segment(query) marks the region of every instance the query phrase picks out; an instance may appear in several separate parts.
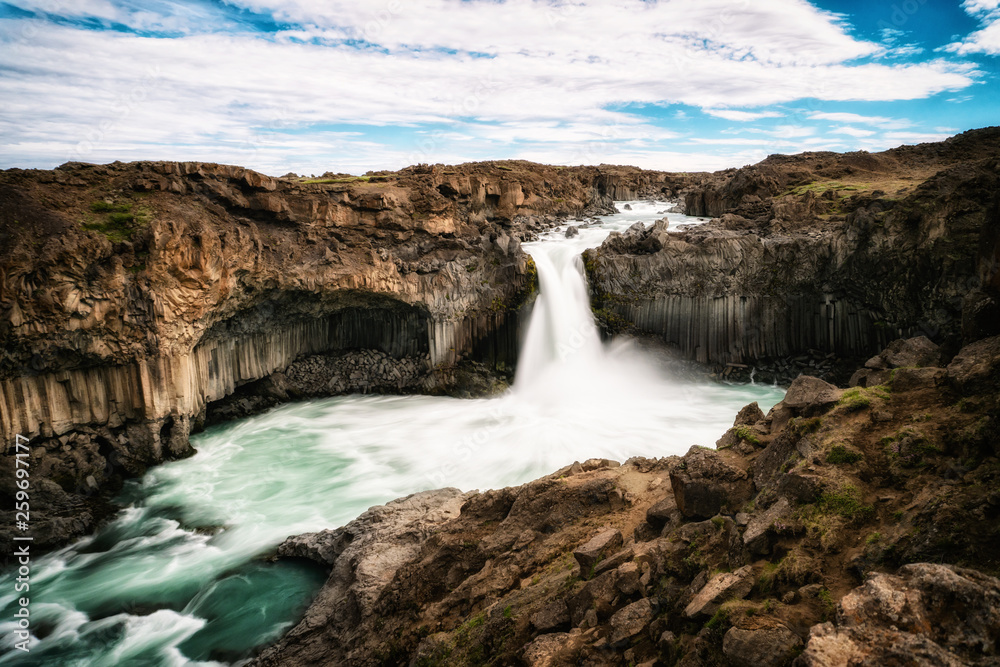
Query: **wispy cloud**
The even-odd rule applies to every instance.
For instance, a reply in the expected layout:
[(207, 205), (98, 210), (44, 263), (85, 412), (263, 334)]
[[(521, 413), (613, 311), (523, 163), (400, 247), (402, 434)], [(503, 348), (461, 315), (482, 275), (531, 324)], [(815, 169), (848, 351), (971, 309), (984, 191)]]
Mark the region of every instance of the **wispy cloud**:
[(978, 53), (993, 55), (1000, 55), (1000, 0), (965, 0), (961, 5), (969, 15), (979, 20), (983, 28), (966, 36), (963, 40), (948, 45), (945, 49), (952, 52), (963, 55)]
[[(944, 91), (965, 91), (982, 76), (975, 65), (950, 56), (903, 62), (884, 45), (855, 38), (844, 15), (823, 11), (803, 0), (673, 0), (669, 2), (550, 2), (546, 0), (378, 0), (370, 3), (294, 0), (230, 0), (226, 3), (162, 0), (137, 3), (124, 0), (8, 0), (34, 17), (0, 19), (0, 128), (6, 140), (0, 151), (4, 164), (54, 164), (68, 159), (103, 160), (162, 157), (242, 162), (267, 171), (286, 171), (301, 165), (399, 168), (411, 160), (438, 161), (528, 154), (564, 162), (582, 155), (595, 160), (673, 158), (672, 142), (687, 136), (697, 145), (718, 146), (698, 124), (726, 121), (759, 128), (769, 150), (808, 147), (824, 122), (836, 124), (829, 134), (868, 138), (863, 132), (908, 129), (911, 121), (821, 110), (827, 105), (924, 99)], [(985, 16), (996, 9), (993, 0), (969, 0), (967, 10)], [(788, 106), (807, 98), (817, 111), (789, 117)], [(747, 156), (730, 140), (732, 160)], [(635, 112), (637, 108), (660, 109), (660, 115)]]
[(705, 113), (712, 116), (733, 121), (746, 122), (758, 120), (765, 118), (779, 118), (785, 114), (775, 111), (767, 111), (751, 112), (727, 109), (705, 109)]

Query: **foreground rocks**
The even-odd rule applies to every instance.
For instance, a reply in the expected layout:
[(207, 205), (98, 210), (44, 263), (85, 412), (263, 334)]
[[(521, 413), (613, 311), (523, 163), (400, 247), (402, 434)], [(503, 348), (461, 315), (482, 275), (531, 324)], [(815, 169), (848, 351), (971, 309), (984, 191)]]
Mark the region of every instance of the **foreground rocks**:
[[(694, 447), (683, 457), (580, 462), (520, 487), (463, 495), (453, 489), (423, 494), (371, 511), (342, 530), (288, 540), (278, 554), (309, 558), (331, 566), (331, 577), (301, 624), (253, 662), (257, 665), (735, 665), (743, 667), (826, 667), (875, 664), (946, 665), (995, 664), (1000, 658), (1000, 494), (999, 387), (982, 373), (1000, 361), (997, 339), (986, 339), (961, 351), (953, 360), (927, 355), (921, 359), (943, 374), (942, 382), (886, 384), (842, 390), (812, 378), (799, 378), (786, 400), (765, 415), (750, 405), (737, 416), (731, 440), (716, 450)], [(880, 357), (929, 346), (918, 340), (892, 343)], [(419, 501), (423, 513), (413, 520), (396, 507)]]

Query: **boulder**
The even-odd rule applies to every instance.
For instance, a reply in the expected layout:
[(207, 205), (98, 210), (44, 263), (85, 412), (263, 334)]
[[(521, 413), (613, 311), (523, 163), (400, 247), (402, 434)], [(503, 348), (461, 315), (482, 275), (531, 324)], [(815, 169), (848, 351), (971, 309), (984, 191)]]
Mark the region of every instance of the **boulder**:
[(563, 627), (567, 630), (570, 624), (570, 616), (567, 604), (564, 600), (558, 600), (545, 605), (542, 609), (530, 616), (529, 620), (532, 626), (541, 633), (551, 632)]
[(718, 451), (694, 447), (683, 458), (680, 466), (675, 467), (670, 474), (671, 484), (678, 509), (685, 517), (706, 519), (715, 516), (724, 508), (736, 510), (753, 496), (753, 483), (745, 471), (738, 468), (725, 461)]
[(808, 376), (800, 376), (792, 382), (782, 402), (784, 406), (800, 412), (811, 410), (820, 410), (837, 402), (843, 392), (835, 386), (817, 378)]
[(791, 506), (787, 498), (782, 497), (764, 512), (753, 515), (748, 524), (743, 536), (744, 547), (752, 554), (765, 554), (770, 548), (770, 533), (775, 524), (790, 514)]
[(723, 638), (723, 651), (732, 667), (783, 667), (789, 664), (799, 651), (803, 644), (802, 640), (786, 626), (780, 624), (773, 627), (760, 629), (745, 629), (734, 627), (729, 629)]
[(572, 553), (580, 566), (581, 577), (585, 579), (590, 577), (593, 570), (598, 561), (614, 552), (623, 545), (622, 533), (618, 529), (609, 528), (596, 535)]
[(892, 379), (892, 391), (901, 392), (935, 388), (945, 381), (948, 372), (944, 369), (933, 367), (917, 368), (906, 367), (895, 370)]
[(1000, 336), (994, 336), (971, 344), (963, 348), (947, 367), (947, 376), (950, 383), (962, 393), (969, 394), (981, 392), (996, 391), (1000, 386)]
[(640, 634), (654, 618), (655, 612), (651, 601), (646, 597), (623, 608), (615, 613), (610, 620), (612, 631), (609, 641), (613, 646), (620, 647), (625, 645), (634, 637)]
[(575, 237), (579, 235), (579, 228), (575, 226), (569, 226), (565, 232), (565, 238), (571, 238)]
[(554, 667), (564, 664), (563, 653), (572, 642), (573, 636), (569, 633), (552, 633), (540, 635), (524, 648), (523, 653), (524, 660), (528, 667)]
[(757, 402), (753, 402), (741, 409), (734, 421), (734, 427), (743, 426), (752, 426), (766, 417)]
[(936, 366), (940, 361), (940, 347), (924, 336), (919, 336), (913, 338), (896, 340), (891, 343), (878, 355), (889, 368)]
[(718, 574), (705, 585), (685, 608), (684, 615), (689, 618), (714, 615), (723, 603), (731, 600), (742, 599), (748, 595), (754, 586), (754, 573), (752, 567), (747, 565), (731, 573)]
[(673, 495), (669, 495), (656, 503), (647, 510), (646, 517), (647, 522), (658, 528), (661, 528), (668, 523), (672, 522), (675, 518), (679, 517), (679, 512), (676, 499)]

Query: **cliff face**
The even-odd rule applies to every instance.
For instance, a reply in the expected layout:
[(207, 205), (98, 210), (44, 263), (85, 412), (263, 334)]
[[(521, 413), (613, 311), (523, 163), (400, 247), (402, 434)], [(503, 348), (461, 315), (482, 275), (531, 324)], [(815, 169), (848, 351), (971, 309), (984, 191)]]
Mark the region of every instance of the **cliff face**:
[(1000, 393), (1000, 336), (970, 344), (953, 358), (925, 338), (895, 342), (868, 363), (870, 386), (839, 389), (813, 377), (801, 376), (766, 417), (754, 403), (742, 410), (715, 450), (696, 446), (684, 457), (579, 462), (521, 487), (463, 494), (454, 488), (425, 492), (372, 509), (340, 529), (290, 538), (278, 548), (279, 556), (309, 558), (330, 567), (331, 575), (302, 621), (253, 665), (443, 665), (524, 664), (534, 667), (569, 665), (741, 665), (752, 667), (824, 667), (896, 663), (919, 666), (993, 664), (1000, 645), (1000, 523), (998, 400)]
[[(562, 169), (514, 162), (414, 168), (362, 178), (276, 179), (236, 167), (199, 163), (69, 164), (50, 172), (11, 170), (0, 175), (0, 432), (8, 455), (18, 434), (32, 439), (34, 473), (55, 483), (45, 487), (53, 498), (36, 506), (75, 507), (65, 513), (81, 526), (92, 518), (78, 507), (78, 500), (153, 463), (189, 453), (188, 436), (219, 405), (229, 417), (241, 412), (220, 401), (265, 379), (275, 399), (356, 391), (451, 391), (461, 382), (460, 363), (481, 361), (488, 370), (510, 371), (516, 361), (519, 326), (534, 285), (533, 270), (519, 242), (564, 216), (612, 212), (611, 192), (647, 187), (650, 177), (628, 168)], [(65, 530), (63, 524), (35, 521), (41, 543)]]
[(683, 194), (689, 215), (721, 215), (706, 226), (669, 234), (660, 226), (611, 237), (601, 248), (586, 255), (596, 308), (610, 311), (642, 331), (658, 334), (701, 362), (750, 363), (818, 350), (848, 358), (864, 358), (899, 336), (925, 334), (952, 347), (997, 331), (1000, 314), (998, 222), (1000, 203), (1000, 129), (969, 132), (946, 142), (898, 149), (879, 154), (775, 156), (754, 167), (693, 177), (700, 180)]

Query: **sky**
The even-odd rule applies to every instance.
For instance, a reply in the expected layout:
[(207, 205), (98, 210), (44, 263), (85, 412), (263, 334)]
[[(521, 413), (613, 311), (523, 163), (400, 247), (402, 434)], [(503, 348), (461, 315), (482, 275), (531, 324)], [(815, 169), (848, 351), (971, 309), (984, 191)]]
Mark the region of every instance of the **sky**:
[(52, 168), (67, 161), (189, 160), (239, 164), (273, 175), (396, 169), (412, 164), (519, 158), (552, 164), (627, 164), (674, 171), (713, 170), (755, 163), (770, 154), (822, 150), (881, 150), (899, 145), (939, 140), (968, 129), (1000, 124), (1000, 0), (816, 0), (370, 0), (363, 2), (329, 0), (0, 0), (0, 167)]

